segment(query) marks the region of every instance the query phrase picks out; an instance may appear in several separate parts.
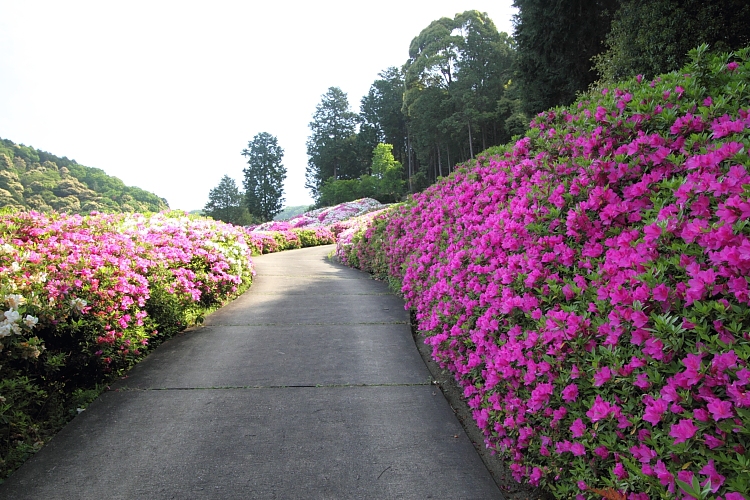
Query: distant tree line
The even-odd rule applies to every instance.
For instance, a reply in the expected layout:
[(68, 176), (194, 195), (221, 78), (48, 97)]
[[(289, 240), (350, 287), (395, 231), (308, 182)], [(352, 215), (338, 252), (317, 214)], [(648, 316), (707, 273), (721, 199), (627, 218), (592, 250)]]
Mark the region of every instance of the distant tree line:
[(279, 145), (276, 137), (266, 132), (260, 132), (248, 144), (248, 148), (242, 150), (241, 154), (247, 158), (247, 167), (243, 169), (244, 176), (243, 181), (244, 191), (240, 191), (234, 179), (224, 174), (218, 186), (210, 190), (207, 203), (203, 210), (203, 214), (222, 221), (238, 225), (250, 225), (272, 220), (282, 209), (284, 200), (283, 184), (286, 177), (286, 169), (282, 163), (284, 151)]
[(108, 175), (102, 170), (81, 165), (74, 160), (58, 156), (21, 144), (17, 144), (7, 139), (0, 139), (0, 207), (9, 209), (32, 210), (43, 212), (53, 211), (85, 214), (95, 211), (107, 213), (122, 212), (157, 212), (169, 209), (167, 201), (152, 193), (136, 187), (126, 186), (120, 179)]
[(411, 41), (408, 60), (400, 67), (390, 67), (381, 72), (361, 101), (359, 113), (352, 112), (346, 94), (337, 87), (330, 87), (317, 106), (310, 125), (311, 134), (307, 140), (308, 164), (305, 183), (318, 205), (367, 192), (382, 201), (391, 201), (397, 191), (379, 192), (373, 187), (373, 152), (379, 144), (389, 144), (395, 161), (402, 167), (403, 192), (417, 192), (488, 147), (505, 143), (525, 130), (531, 117), (548, 108), (571, 104), (578, 94), (595, 85), (603, 85), (641, 73), (647, 78), (682, 67), (689, 50), (705, 42), (715, 51), (730, 51), (750, 44), (750, 2), (739, 0), (513, 0), (518, 12), (514, 19), (514, 36), (499, 32), (487, 15), (473, 10), (434, 21)]

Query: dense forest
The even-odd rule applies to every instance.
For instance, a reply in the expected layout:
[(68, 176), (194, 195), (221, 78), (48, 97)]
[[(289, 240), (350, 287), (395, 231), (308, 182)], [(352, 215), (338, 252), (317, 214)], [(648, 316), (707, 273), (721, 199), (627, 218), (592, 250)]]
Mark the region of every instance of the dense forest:
[(319, 205), (335, 194), (337, 203), (362, 194), (372, 180), (373, 151), (380, 143), (391, 144), (394, 159), (403, 166), (402, 175), (406, 193), (419, 191), (452, 171), (453, 166), (469, 159), (492, 146), (503, 144), (525, 131), (532, 117), (547, 109), (571, 104), (585, 90), (639, 74), (647, 78), (684, 66), (689, 50), (705, 42), (716, 53), (734, 50), (750, 44), (750, 3), (744, 0), (515, 0), (514, 35), (499, 32), (485, 13), (468, 11), (432, 22), (412, 40), (407, 61), (383, 70), (360, 102), (359, 113), (352, 112), (346, 93), (333, 86), (322, 97), (310, 124), (306, 185)]
[(127, 186), (119, 179), (108, 175), (100, 169), (83, 166), (65, 157), (61, 157), (21, 144), (17, 144), (7, 139), (0, 139), (0, 207), (23, 210), (33, 210), (41, 212), (55, 211), (68, 213), (111, 212), (158, 212), (169, 208), (166, 200), (139, 188)]

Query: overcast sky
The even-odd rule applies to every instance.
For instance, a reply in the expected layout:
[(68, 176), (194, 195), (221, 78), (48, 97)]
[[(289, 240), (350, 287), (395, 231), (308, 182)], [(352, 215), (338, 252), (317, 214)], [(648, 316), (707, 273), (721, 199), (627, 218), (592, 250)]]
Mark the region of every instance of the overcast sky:
[(235, 179), (240, 189), (244, 162), (241, 152), (259, 131), (277, 136), (288, 173), (285, 189), (286, 205), (302, 205), (312, 201), (304, 185), (308, 125), (323, 93), (333, 85), (346, 92), (354, 112), (380, 71), (406, 62), (410, 41), (432, 21), (471, 9), (486, 12), (500, 30), (512, 34), (512, 0), (332, 1), (134, 1), (0, 0), (0, 137), (76, 160), (166, 198), (172, 208), (190, 210), (203, 208), (209, 192), (225, 174)]

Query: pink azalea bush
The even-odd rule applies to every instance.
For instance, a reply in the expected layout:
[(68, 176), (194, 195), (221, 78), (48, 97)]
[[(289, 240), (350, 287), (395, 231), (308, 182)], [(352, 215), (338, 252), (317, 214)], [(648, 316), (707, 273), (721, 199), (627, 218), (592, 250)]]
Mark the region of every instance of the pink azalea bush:
[(439, 364), (455, 373), (488, 446), (509, 462), (515, 479), (544, 487), (560, 498), (652, 498), (708, 498), (735, 500), (750, 498), (750, 452), (747, 448), (750, 416), (750, 170), (750, 48), (729, 55), (709, 56), (702, 47), (690, 53), (693, 60), (685, 69), (648, 81), (640, 77), (586, 96), (570, 107), (550, 110), (534, 118), (527, 136), (466, 166), (403, 205), (379, 216), (348, 245), (340, 242), (339, 253), (364, 269), (403, 280), (402, 292)]
[[(376, 221), (382, 221), (387, 220), (387, 214), (395, 207), (389, 207), (370, 212), (366, 214), (337, 223), (334, 232), (338, 231), (336, 255), (339, 260), (343, 263), (355, 267), (361, 267), (359, 262), (368, 262), (372, 268), (374, 261), (380, 254), (375, 246), (375, 242), (370, 241), (368, 245), (360, 245), (359, 242), (364, 235), (366, 230), (374, 231), (373, 227)], [(368, 253), (366, 257), (361, 254)], [(387, 273), (374, 273), (385, 275)]]
[(152, 215), (128, 214), (82, 216), (28, 212), (0, 214), (0, 303), (3, 314), (0, 330), (0, 458), (3, 472), (11, 469), (49, 438), (45, 424), (58, 425), (67, 418), (64, 409), (76, 404), (76, 395), (130, 366), (164, 338), (201, 319), (202, 314), (247, 288), (253, 275), (249, 249), (243, 229), (212, 220), (190, 218), (179, 212)]

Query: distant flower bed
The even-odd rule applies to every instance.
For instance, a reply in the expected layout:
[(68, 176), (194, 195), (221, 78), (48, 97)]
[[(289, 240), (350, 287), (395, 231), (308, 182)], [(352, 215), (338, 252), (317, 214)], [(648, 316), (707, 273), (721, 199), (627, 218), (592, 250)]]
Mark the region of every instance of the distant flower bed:
[(271, 253), (289, 249), (301, 248), (335, 243), (336, 239), (332, 231), (325, 227), (316, 227), (312, 228), (298, 228), (282, 230), (270, 230), (266, 231), (254, 230), (247, 232), (253, 254), (257, 255)]
[(694, 50), (692, 63), (682, 71), (664, 75), (650, 82), (637, 78), (583, 99), (569, 108), (546, 111), (533, 120), (528, 136), (457, 172), (405, 204), (372, 219), (370, 226), (339, 240), (337, 253), (346, 261), (380, 275), (402, 279), (404, 296), (440, 365), (454, 372), (488, 445), (508, 461), (517, 480), (546, 487), (559, 498), (676, 498), (746, 499), (750, 486), (750, 366), (750, 87), (750, 48), (729, 56), (711, 56)]
[(251, 228), (253, 232), (262, 231), (286, 231), (294, 229), (310, 229), (320, 227), (328, 227), (340, 222), (356, 217), (360, 216), (368, 212), (384, 208), (384, 205), (373, 199), (366, 198), (351, 202), (343, 203), (332, 207), (328, 207), (315, 210), (299, 215), (287, 221), (271, 221)]

